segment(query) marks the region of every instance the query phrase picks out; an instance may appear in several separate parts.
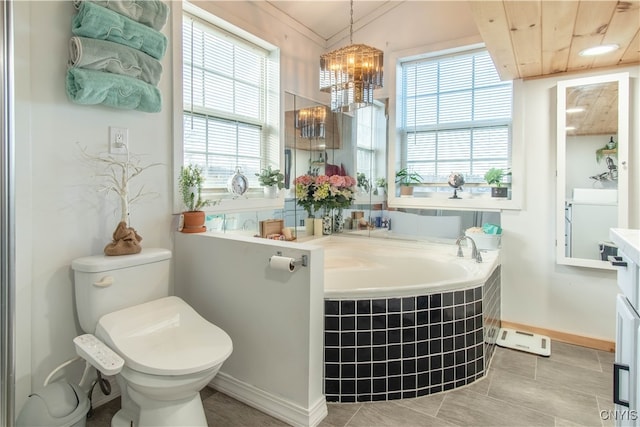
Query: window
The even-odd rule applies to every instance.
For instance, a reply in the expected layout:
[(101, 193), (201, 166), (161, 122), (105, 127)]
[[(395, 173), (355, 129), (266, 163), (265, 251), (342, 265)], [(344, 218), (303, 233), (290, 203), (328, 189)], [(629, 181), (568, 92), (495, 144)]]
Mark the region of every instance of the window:
[(502, 82), (486, 49), (454, 55), (418, 59), (401, 63), (401, 127), (404, 152), (402, 166), (419, 173), (425, 183), (446, 184), (449, 175), (453, 172), (461, 172), (467, 183), (482, 183), (487, 170), (493, 168), (509, 168), (511, 163), (512, 81)]
[(193, 163), (202, 167), (205, 172), (205, 190), (209, 192), (225, 191), (228, 179), (238, 166), (249, 180), (250, 187), (259, 188), (255, 174), (268, 165), (278, 168), (280, 159), (278, 129), (279, 100), (277, 50), (264, 47), (186, 13), (183, 16), (182, 50), (183, 54), (183, 164)]
[(376, 101), (372, 105), (355, 110), (356, 126), (356, 139), (357, 153), (356, 164), (358, 173), (364, 173), (370, 182), (371, 186), (375, 186), (376, 179), (385, 177), (386, 129), (385, 105)]

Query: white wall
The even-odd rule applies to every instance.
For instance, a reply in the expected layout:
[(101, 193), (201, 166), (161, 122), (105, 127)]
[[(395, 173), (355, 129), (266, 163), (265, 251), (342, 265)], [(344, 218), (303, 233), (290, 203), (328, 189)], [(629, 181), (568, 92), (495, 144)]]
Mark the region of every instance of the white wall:
[[(567, 166), (566, 177), (566, 197), (571, 199), (573, 188), (603, 188), (603, 185), (588, 177), (597, 175), (608, 171), (607, 165), (604, 159), (597, 163), (595, 152), (606, 144), (612, 135), (590, 135), (588, 136), (567, 136), (566, 145), (567, 158), (572, 160)], [(613, 188), (617, 187), (617, 183), (612, 183), (606, 188)], [(613, 154), (612, 158), (617, 166), (618, 161), (617, 157)], [(617, 141), (618, 137), (614, 135), (614, 140)]]
[[(16, 75), (16, 145), (20, 147), (16, 156), (17, 184), (20, 190), (17, 196), (18, 234), (18, 266), (25, 280), (30, 280), (29, 304), (31, 312), (29, 324), (23, 321), (23, 311), (18, 312), (18, 361), (30, 360), (31, 388), (34, 392), (41, 387), (44, 379), (55, 366), (76, 355), (71, 341), (80, 331), (76, 320), (70, 261), (76, 257), (100, 253), (109, 240), (119, 218), (113, 195), (96, 194), (92, 175), (96, 173), (80, 157), (77, 142), (93, 153), (107, 151), (108, 126), (128, 127), (131, 152), (146, 154), (145, 161), (162, 163), (163, 166), (146, 171), (140, 180), (148, 190), (158, 193), (156, 197), (133, 207), (131, 224), (143, 238), (143, 247), (171, 247), (169, 231), (170, 218), (170, 168), (171, 96), (171, 75), (165, 72), (158, 87), (165, 96), (162, 113), (154, 114), (72, 104), (65, 94), (65, 77), (72, 17), (75, 11), (71, 1), (15, 2), (19, 32), (28, 32), (28, 38), (17, 40), (16, 61), (18, 68)], [(17, 398), (18, 410), (25, 398), (24, 389), (20, 387)], [(170, 54), (162, 61), (166, 71), (171, 61)], [(27, 372), (20, 372), (20, 384), (29, 376)], [(26, 300), (18, 294), (20, 310)]]
[[(321, 249), (314, 246), (249, 237), (208, 234), (187, 235), (176, 232), (174, 257), (177, 280), (175, 286), (176, 295), (182, 297), (205, 318), (225, 330), (232, 339), (234, 350), (212, 382), (216, 387), (227, 393), (293, 425), (315, 425), (327, 414), (323, 391), (324, 257)], [(292, 273), (269, 268), (269, 258), (278, 253), (296, 259), (307, 256), (308, 266), (298, 268)]]
[[(502, 216), (503, 237), (502, 304), (502, 315), (504, 320), (580, 335), (615, 341), (615, 297), (618, 292), (615, 271), (603, 271), (595, 269), (557, 265), (555, 261), (555, 178), (556, 161), (555, 124), (555, 86), (559, 80), (573, 78), (577, 75), (570, 75), (531, 80), (523, 82), (524, 111), (520, 112), (525, 117), (524, 128), (519, 134), (524, 138), (526, 166), (524, 207), (518, 211), (503, 211)], [(640, 164), (639, 133), (637, 120), (631, 120), (632, 126), (630, 136), (630, 164)], [(632, 192), (629, 204), (631, 208), (630, 226), (637, 229), (640, 225), (638, 214), (639, 197), (637, 185), (629, 184)], [(629, 71), (633, 78), (631, 99), (635, 100), (630, 117), (637, 117), (639, 96), (637, 83), (638, 67), (626, 67), (615, 71)], [(631, 168), (630, 183), (638, 182), (637, 168)], [(583, 73), (584, 77), (597, 73)]]

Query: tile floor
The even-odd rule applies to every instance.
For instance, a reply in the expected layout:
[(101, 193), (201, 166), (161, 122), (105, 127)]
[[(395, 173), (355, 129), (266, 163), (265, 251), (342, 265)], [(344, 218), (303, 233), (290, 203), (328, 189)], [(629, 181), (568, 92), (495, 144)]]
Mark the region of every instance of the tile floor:
[[(553, 341), (551, 357), (547, 358), (497, 347), (488, 375), (475, 383), (457, 390), (411, 399), (385, 402), (350, 404), (328, 404), (328, 416), (320, 423), (321, 427), (392, 426), (606, 426), (615, 424), (610, 420), (603, 420), (600, 415), (601, 411), (613, 411), (612, 386), (613, 354)], [(282, 426), (287, 424), (207, 387), (201, 392), (209, 426), (229, 427)], [(107, 427), (111, 416), (119, 407), (119, 398), (96, 409), (94, 416), (87, 423), (87, 427)]]

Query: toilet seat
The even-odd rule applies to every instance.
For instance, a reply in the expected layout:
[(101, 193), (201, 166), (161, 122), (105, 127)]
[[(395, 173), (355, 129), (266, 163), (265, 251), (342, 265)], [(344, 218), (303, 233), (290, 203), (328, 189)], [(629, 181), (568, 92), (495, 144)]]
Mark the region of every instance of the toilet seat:
[(205, 320), (191, 307), (178, 297), (171, 296), (120, 310), (101, 317), (96, 328), (96, 336), (103, 341), (125, 360), (125, 366), (140, 372), (155, 375), (184, 375), (204, 371), (222, 363), (232, 353), (232, 343), (230, 337), (221, 329)]

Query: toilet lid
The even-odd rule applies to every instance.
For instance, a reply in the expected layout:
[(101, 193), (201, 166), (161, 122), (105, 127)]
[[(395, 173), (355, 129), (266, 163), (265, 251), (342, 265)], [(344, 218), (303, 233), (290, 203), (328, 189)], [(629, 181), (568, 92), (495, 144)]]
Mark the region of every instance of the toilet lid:
[(127, 308), (105, 315), (99, 320), (96, 330), (96, 336), (103, 341), (124, 359), (127, 366), (139, 372), (157, 375), (183, 375), (206, 370), (222, 363), (232, 353), (232, 343), (230, 338), (223, 330), (207, 321), (180, 298), (172, 296)]

